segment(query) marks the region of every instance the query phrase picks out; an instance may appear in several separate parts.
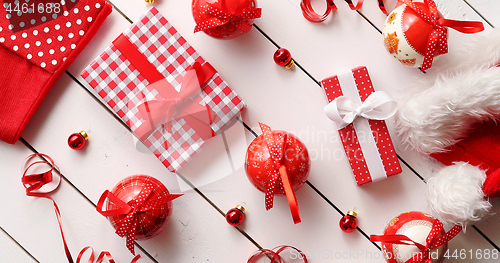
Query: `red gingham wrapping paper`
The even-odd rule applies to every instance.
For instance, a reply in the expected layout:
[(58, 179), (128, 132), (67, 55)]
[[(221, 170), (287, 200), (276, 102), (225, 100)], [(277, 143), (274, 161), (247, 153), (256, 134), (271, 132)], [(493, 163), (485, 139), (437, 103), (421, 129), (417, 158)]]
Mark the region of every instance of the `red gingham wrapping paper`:
[[(359, 186), (373, 181), (371, 172), (368, 167), (365, 157), (360, 145), (360, 140), (365, 135), (360, 133), (359, 137), (352, 123), (344, 128), (339, 130), (339, 134), (356, 181)], [(385, 121), (381, 120), (368, 120), (369, 125), (376, 144), (378, 154), (386, 174), (377, 176), (384, 178), (400, 173), (402, 171), (389, 133)], [(374, 89), (366, 67), (359, 67), (343, 74), (351, 74), (354, 79), (359, 97), (364, 102), (368, 96), (374, 92)], [(321, 84), (325, 91), (329, 103), (336, 98), (344, 95), (341, 87), (338, 75), (321, 80)]]
[[(158, 91), (147, 89), (149, 83), (128, 61), (113, 44), (112, 44), (84, 70), (81, 75), (124, 122), (134, 131), (145, 121), (138, 116), (137, 106), (144, 101), (158, 98)], [(122, 33), (136, 46), (168, 81), (179, 91), (182, 77), (188, 67), (195, 62), (205, 63), (203, 59), (195, 50), (159, 12), (154, 6), (128, 29)], [(193, 129), (186, 130), (184, 118), (172, 122), (172, 133), (168, 133), (162, 126), (158, 128), (143, 142), (170, 171), (174, 172), (187, 162), (199, 151), (206, 142), (195, 133)], [(215, 134), (219, 133), (230, 124), (246, 105), (217, 73), (202, 87), (202, 103), (206, 103), (216, 114), (211, 127)]]

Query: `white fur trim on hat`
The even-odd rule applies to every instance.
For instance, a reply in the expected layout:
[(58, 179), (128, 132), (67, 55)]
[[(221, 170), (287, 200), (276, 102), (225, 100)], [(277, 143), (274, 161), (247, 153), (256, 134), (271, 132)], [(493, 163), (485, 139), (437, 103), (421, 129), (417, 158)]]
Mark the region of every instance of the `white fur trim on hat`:
[(454, 144), (466, 135), (472, 124), (483, 121), (500, 117), (500, 67), (476, 67), (456, 73), (439, 76), (432, 87), (414, 96), (401, 108), (396, 116), (396, 128), (403, 141), (421, 153), (427, 154), (441, 152), (447, 147)]
[(479, 168), (463, 162), (458, 162), (453, 165), (443, 168), (436, 176), (429, 179), (428, 182), (427, 195), (428, 203), (433, 212), (438, 218), (444, 222), (452, 224), (458, 224), (464, 226), (468, 223), (478, 221), (491, 209), (491, 204), (486, 200), (482, 190), (482, 186), (486, 178), (486, 173)]

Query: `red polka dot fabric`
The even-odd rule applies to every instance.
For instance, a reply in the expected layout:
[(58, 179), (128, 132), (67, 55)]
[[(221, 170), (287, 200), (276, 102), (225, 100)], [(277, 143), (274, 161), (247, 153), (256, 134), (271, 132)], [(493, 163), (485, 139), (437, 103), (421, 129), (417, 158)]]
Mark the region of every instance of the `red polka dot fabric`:
[[(338, 131), (343, 144), (345, 151), (356, 181), (359, 186), (373, 181), (372, 176), (368, 167), (362, 150), (359, 142), (360, 138), (354, 128), (353, 123)], [(386, 177), (401, 173), (401, 168), (388, 131), (385, 121), (372, 120), (368, 120), (376, 145), (380, 159), (384, 167)], [(345, 74), (352, 74), (355, 80), (359, 96), (361, 101), (365, 101), (368, 96), (374, 92), (374, 90), (366, 67), (358, 67)], [(320, 81), (329, 102), (333, 101), (337, 97), (343, 96), (342, 88), (339, 81), (338, 76), (334, 76)], [(360, 134), (362, 139), (364, 135)]]

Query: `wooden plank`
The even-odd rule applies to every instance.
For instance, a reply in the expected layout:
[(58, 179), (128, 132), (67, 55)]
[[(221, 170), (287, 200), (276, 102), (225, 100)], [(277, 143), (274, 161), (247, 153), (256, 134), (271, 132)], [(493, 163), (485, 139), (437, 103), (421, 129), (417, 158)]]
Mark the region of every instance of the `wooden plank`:
[[(67, 261), (64, 251), (63, 243), (53, 205), (49, 199), (26, 196), (25, 190), (20, 179), (22, 175), (21, 168), (27, 156), (33, 153), (20, 142), (12, 145), (1, 142), (0, 147), (0, 152), (2, 156), (0, 167), (5, 175), (2, 182), (0, 197), (3, 201), (3, 211), (0, 215), (0, 226), (40, 262), (63, 262)], [(60, 210), (67, 243), (75, 261), (80, 250), (87, 246), (92, 246), (97, 253), (103, 250), (109, 251), (118, 262), (129, 262), (133, 257), (125, 247), (124, 240), (116, 235), (107, 219), (98, 214), (93, 206), (69, 184), (63, 180), (57, 191), (50, 194), (56, 202)], [(144, 256), (143, 262), (153, 262)]]
[(0, 254), (0, 261), (5, 263), (24, 262), (36, 262), (36, 260), (24, 250), (25, 249), (19, 245), (14, 239), (1, 229), (0, 230), (0, 251), (3, 251)]

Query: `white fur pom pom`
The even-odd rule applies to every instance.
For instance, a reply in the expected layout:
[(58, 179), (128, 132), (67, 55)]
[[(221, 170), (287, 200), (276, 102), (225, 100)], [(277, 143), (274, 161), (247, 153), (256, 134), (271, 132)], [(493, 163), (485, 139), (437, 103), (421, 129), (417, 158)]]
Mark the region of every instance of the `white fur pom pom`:
[(465, 227), (467, 223), (478, 221), (490, 211), (491, 205), (486, 199), (482, 190), (482, 186), (486, 178), (486, 174), (480, 169), (464, 162), (459, 162), (444, 168), (434, 177), (428, 180), (427, 196), (429, 205), (439, 219), (446, 223), (457, 224), (461, 225)]

